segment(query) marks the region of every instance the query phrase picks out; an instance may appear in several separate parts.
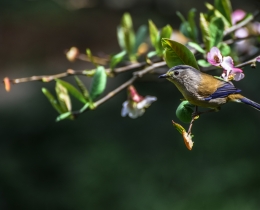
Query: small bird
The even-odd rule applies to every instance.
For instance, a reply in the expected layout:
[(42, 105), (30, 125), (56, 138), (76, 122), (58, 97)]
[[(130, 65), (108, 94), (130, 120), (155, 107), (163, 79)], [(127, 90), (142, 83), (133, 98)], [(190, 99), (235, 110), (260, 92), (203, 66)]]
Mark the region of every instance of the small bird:
[[(234, 102), (247, 104), (260, 111), (260, 104), (257, 103), (247, 98), (240, 94), (241, 90), (236, 88), (231, 82), (227, 82), (223, 80), (215, 78), (215, 77), (208, 74), (202, 72), (190, 66), (186, 65), (180, 65), (173, 67), (165, 74), (159, 76), (159, 78), (165, 78), (174, 84), (182, 94), (184, 98), (192, 104), (196, 106), (210, 108), (212, 112), (220, 110), (220, 106), (229, 102)], [(202, 114), (198, 112), (193, 114), (197, 115)]]

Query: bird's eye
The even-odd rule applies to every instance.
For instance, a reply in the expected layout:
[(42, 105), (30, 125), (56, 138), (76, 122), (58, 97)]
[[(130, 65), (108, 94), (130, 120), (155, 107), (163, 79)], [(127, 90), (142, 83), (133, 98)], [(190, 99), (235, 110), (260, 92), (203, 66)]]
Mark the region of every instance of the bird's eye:
[(174, 71), (174, 75), (177, 76), (179, 75), (179, 71)]

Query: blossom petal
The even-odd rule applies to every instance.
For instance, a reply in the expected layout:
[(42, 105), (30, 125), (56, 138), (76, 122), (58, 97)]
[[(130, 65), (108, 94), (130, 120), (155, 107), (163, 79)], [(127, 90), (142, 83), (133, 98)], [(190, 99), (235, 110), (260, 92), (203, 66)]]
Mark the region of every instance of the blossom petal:
[(137, 103), (137, 108), (140, 109), (149, 107), (153, 102), (157, 100), (157, 98), (152, 96), (146, 96), (141, 102)]
[(256, 59), (257, 62), (260, 62), (260, 57), (259, 55)]
[(128, 105), (128, 101), (125, 101), (123, 104), (123, 106), (121, 112), (121, 116), (123, 117), (127, 116), (128, 112), (129, 114)]
[(239, 28), (239, 29), (235, 31), (235, 37), (240, 38), (245, 38), (249, 36), (249, 32), (247, 28)]
[(129, 117), (134, 119), (138, 117), (143, 115), (145, 111), (145, 109), (131, 109), (128, 115), (129, 115)]
[(239, 10), (235, 10), (232, 14), (231, 17), (232, 23), (233, 25), (242, 20), (246, 15), (245, 11), (244, 11), (240, 9), (237, 9)]
[(230, 56), (225, 56), (227, 57), (223, 57), (223, 62), (221, 63), (221, 67), (228, 71), (231, 71), (233, 69), (234, 65), (233, 60)]
[(244, 73), (236, 73), (234, 76), (234, 80), (237, 81), (238, 81), (244, 78), (245, 77)]
[(220, 66), (220, 65), (222, 62), (222, 55), (220, 51), (217, 47), (212, 47), (210, 51), (210, 52), (207, 53), (207, 61), (211, 64), (215, 66)]

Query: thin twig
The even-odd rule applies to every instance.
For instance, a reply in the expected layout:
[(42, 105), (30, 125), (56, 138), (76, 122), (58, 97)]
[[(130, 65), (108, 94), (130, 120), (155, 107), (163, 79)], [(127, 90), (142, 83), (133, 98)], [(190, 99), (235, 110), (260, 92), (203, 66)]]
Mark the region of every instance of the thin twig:
[(223, 34), (225, 36), (233, 32), (242, 27), (246, 25), (253, 20), (258, 16), (260, 12), (258, 11), (257, 11), (251, 16), (250, 16), (244, 20), (237, 24), (225, 30)]

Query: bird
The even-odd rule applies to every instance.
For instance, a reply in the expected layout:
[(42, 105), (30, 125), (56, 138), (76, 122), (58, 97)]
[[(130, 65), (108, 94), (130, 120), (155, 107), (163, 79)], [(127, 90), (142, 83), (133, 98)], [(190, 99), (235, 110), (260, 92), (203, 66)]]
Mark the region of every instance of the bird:
[[(159, 78), (164, 78), (168, 80), (174, 84), (181, 93), (185, 99), (191, 104), (195, 105), (197, 111), (198, 107), (210, 108), (208, 112), (215, 111), (219, 111), (221, 106), (229, 102), (233, 102), (242, 103), (250, 106), (260, 111), (260, 104), (257, 103), (247, 98), (240, 94), (241, 90), (235, 87), (232, 82), (219, 79), (211, 75), (202, 72), (189, 65), (178, 65), (169, 69), (166, 73), (159, 76)], [(198, 112), (193, 115), (199, 115), (204, 112)]]

